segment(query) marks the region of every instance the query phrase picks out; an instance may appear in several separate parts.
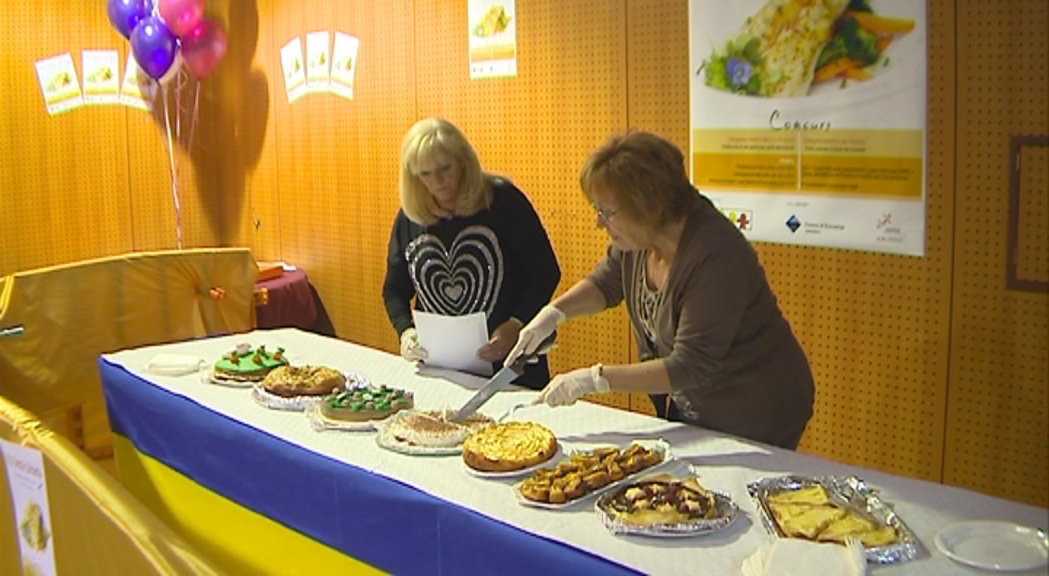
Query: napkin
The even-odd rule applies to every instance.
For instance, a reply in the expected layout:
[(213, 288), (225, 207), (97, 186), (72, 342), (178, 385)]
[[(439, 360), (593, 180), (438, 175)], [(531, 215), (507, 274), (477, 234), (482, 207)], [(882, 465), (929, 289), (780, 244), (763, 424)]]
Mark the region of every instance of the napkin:
[(177, 376), (194, 373), (199, 371), (204, 363), (204, 360), (197, 356), (169, 353), (160, 353), (153, 356), (146, 365), (146, 370), (153, 374), (173, 376)]
[(863, 576), (866, 571), (866, 561), (862, 545), (858, 543), (848, 546), (830, 543), (819, 543), (805, 540), (789, 538), (781, 538), (764, 545), (744, 560), (741, 569), (744, 576), (806, 576), (816, 574), (850, 576)]

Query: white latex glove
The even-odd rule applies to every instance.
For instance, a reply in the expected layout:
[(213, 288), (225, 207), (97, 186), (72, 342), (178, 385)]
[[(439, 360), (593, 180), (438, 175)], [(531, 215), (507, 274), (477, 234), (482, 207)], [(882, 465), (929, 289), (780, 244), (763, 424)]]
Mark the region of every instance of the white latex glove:
[(545, 305), (535, 316), (531, 321), (520, 330), (517, 342), (507, 355), (503, 365), (512, 365), (520, 356), (534, 354), (540, 345), (545, 339), (556, 331), (558, 325), (566, 319), (565, 314), (552, 305)]
[(534, 403), (544, 403), (554, 407), (574, 404), (583, 395), (595, 392), (607, 392), (611, 389), (608, 380), (601, 375), (602, 369), (602, 364), (596, 364), (592, 367), (579, 369), (555, 376), (551, 381), (542, 391)]
[(427, 351), (420, 345), (416, 329), (413, 327), (407, 329), (401, 334), (400, 345), (400, 352), (402, 357), (407, 360), (412, 362), (423, 361), (428, 357)]

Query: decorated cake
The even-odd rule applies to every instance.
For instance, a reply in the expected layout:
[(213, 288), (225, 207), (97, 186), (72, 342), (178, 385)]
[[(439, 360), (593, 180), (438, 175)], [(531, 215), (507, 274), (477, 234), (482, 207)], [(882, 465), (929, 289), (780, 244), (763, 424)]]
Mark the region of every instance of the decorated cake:
[(372, 386), (363, 386), (350, 389), (342, 389), (326, 397), (320, 405), (321, 414), (330, 419), (354, 422), (360, 422), (384, 419), (400, 410), (409, 409), (414, 406), (414, 400), (411, 392), (382, 385), (378, 387)]
[(461, 446), (471, 433), (491, 425), (493, 421), (491, 417), (477, 413), (470, 416), (463, 422), (450, 422), (455, 412), (451, 410), (435, 410), (429, 411), (405, 410), (400, 412), (389, 421), (387, 432), (400, 442), (415, 446), (430, 448), (449, 448)]
[(268, 373), (262, 381), (261, 386), (266, 392), (278, 396), (288, 398), (303, 396), (318, 396), (330, 394), (344, 388), (346, 381), (345, 375), (339, 371), (329, 367), (313, 366), (308, 365), (295, 367), (286, 365), (277, 367)]
[(463, 458), (466, 465), (475, 470), (486, 472), (508, 472), (528, 468), (549, 460), (557, 451), (557, 441), (553, 433), (547, 428), (537, 423), (529, 422), (509, 422), (491, 426), (471, 434), (463, 443)]
[(214, 377), (221, 380), (231, 380), (253, 382), (261, 381), (264, 377), (274, 369), (289, 364), (284, 355), (284, 348), (279, 348), (271, 354), (264, 345), (254, 349), (248, 344), (240, 344), (232, 351), (225, 355), (215, 363), (213, 370)]

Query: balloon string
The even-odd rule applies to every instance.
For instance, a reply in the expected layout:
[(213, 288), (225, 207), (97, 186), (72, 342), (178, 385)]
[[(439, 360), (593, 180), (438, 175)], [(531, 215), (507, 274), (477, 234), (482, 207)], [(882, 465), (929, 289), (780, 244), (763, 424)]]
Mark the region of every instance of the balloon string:
[(168, 147), (169, 165), (172, 181), (172, 194), (176, 218), (177, 246), (180, 251), (183, 247), (181, 209), (177, 184), (178, 180), (175, 167), (174, 154), (171, 126), (167, 93), (167, 86), (162, 86), (163, 94), (165, 121)]
[(190, 119), (190, 125), (187, 148), (187, 154), (191, 154), (198, 118), (200, 93), (201, 81), (198, 79), (196, 84), (193, 108)]

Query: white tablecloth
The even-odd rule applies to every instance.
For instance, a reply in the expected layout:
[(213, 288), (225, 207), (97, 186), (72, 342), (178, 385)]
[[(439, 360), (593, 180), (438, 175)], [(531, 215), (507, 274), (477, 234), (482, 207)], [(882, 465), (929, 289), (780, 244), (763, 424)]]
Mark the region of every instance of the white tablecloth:
[[(559, 512), (520, 506), (511, 488), (514, 480), (487, 480), (468, 475), (459, 457), (424, 457), (399, 454), (377, 447), (373, 433), (314, 432), (303, 413), (273, 411), (257, 405), (246, 390), (202, 383), (197, 375), (173, 377), (148, 374), (144, 366), (157, 353), (192, 354), (213, 362), (243, 341), (272, 350), (283, 346), (292, 364), (325, 365), (367, 376), (372, 382), (412, 390), (419, 408), (459, 407), (484, 380), (450, 372), (420, 373), (414, 365), (384, 352), (292, 329), (281, 329), (128, 350), (106, 355), (106, 359), (168, 391), (187, 397), (207, 408), (325, 456), (406, 483), (435, 496), (544, 537), (558, 540), (644, 572), (656, 574), (739, 574), (742, 560), (770, 539), (746, 490), (747, 483), (766, 477), (787, 474), (818, 475), (857, 475), (875, 488), (919, 538), (929, 553), (925, 558), (893, 566), (871, 566), (872, 573), (908, 575), (973, 574), (984, 573), (955, 563), (934, 547), (934, 535), (958, 520), (1005, 520), (1028, 526), (1045, 527), (1049, 522), (1046, 510), (947, 486), (900, 477), (762, 445), (695, 428), (585, 402), (567, 408), (529, 407), (516, 412), (514, 419), (538, 421), (553, 430), (566, 449), (585, 448), (604, 443), (625, 444), (634, 439), (667, 439), (675, 456), (695, 465), (704, 486), (733, 496), (745, 515), (723, 532), (683, 539), (662, 539), (614, 536), (604, 528), (589, 501)], [(534, 391), (515, 391), (497, 394), (481, 411), (495, 417), (513, 404), (534, 398)]]

